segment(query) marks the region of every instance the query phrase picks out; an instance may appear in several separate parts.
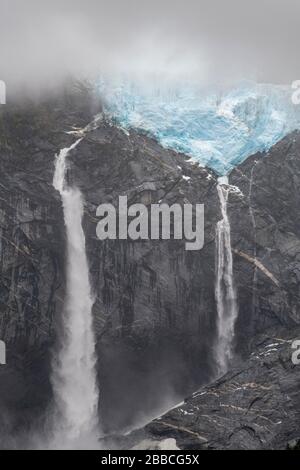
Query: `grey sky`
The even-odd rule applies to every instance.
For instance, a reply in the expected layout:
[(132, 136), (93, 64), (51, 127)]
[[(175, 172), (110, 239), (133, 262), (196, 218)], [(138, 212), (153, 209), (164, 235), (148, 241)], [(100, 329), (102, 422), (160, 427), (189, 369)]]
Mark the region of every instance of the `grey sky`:
[(118, 0), (51, 0), (0, 0), (0, 79), (7, 80), (7, 85), (22, 84), (33, 87), (44, 85), (56, 85), (66, 74), (88, 74), (97, 71), (129, 71), (142, 74), (154, 71), (178, 75), (190, 75), (205, 82), (251, 78), (261, 81), (287, 83), (300, 78), (300, 60), (298, 56), (300, 28), (300, 0)]

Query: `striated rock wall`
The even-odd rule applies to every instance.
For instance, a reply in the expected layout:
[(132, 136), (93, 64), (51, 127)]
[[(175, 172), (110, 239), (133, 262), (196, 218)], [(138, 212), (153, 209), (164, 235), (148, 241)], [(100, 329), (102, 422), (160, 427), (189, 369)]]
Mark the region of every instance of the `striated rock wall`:
[[(95, 293), (94, 317), (98, 352), (103, 424), (115, 428), (132, 425), (166, 409), (180, 397), (207, 381), (213, 372), (212, 350), (215, 331), (214, 266), (214, 233), (219, 210), (215, 188), (216, 179), (213, 173), (187, 163), (185, 156), (164, 150), (153, 140), (135, 133), (127, 135), (121, 130), (103, 122), (98, 129), (89, 133), (70, 157), (69, 183), (76, 182), (84, 194), (86, 205), (84, 224), (92, 283)], [(5, 409), (9, 401), (13, 410), (42, 409), (51, 397), (49, 360), (63, 306), (65, 277), (65, 235), (60, 198), (52, 188), (55, 153), (77, 138), (64, 132), (84, 127), (93, 118), (91, 114), (67, 98), (64, 102), (7, 108), (1, 119), (1, 280), (1, 305), (0, 336), (8, 345), (8, 365), (1, 367), (1, 402)], [(128, 195), (129, 202), (205, 203), (205, 247), (199, 252), (187, 252), (182, 241), (100, 242), (96, 237), (96, 208), (101, 202), (117, 202), (118, 195)], [(10, 392), (13, 381), (19, 381), (18, 392)]]
[[(214, 375), (213, 347), (216, 336), (216, 309), (214, 293), (215, 271), (215, 226), (221, 216), (216, 187), (216, 175), (211, 171), (190, 163), (185, 156), (161, 148), (157, 142), (143, 134), (126, 132), (102, 120), (98, 128), (88, 133), (70, 157), (69, 183), (80, 187), (85, 199), (84, 225), (92, 284), (95, 293), (94, 322), (96, 331), (102, 420), (105, 430), (112, 431), (141, 424), (160, 414), (182, 398), (209, 381)], [(80, 95), (80, 99), (68, 95), (39, 104), (6, 107), (0, 116), (0, 258), (1, 266), (0, 289), (0, 338), (6, 341), (8, 348), (7, 366), (0, 366), (0, 407), (29, 424), (35, 411), (43, 411), (51, 398), (49, 378), (51, 350), (59, 324), (65, 292), (65, 235), (60, 197), (52, 188), (54, 156), (61, 148), (69, 146), (77, 137), (64, 132), (72, 130), (78, 133), (91, 120), (97, 109)], [(289, 330), (299, 323), (299, 264), (300, 248), (299, 235), (300, 221), (299, 217), (300, 135), (294, 132), (267, 153), (251, 157), (230, 174), (230, 184), (239, 188), (231, 191), (228, 206), (234, 256), (234, 272), (238, 290), (239, 314), (237, 333), (236, 352), (246, 358), (255, 347), (257, 335), (268, 331)], [(117, 205), (119, 195), (127, 195), (129, 204), (138, 202), (201, 203), (205, 204), (205, 244), (201, 251), (186, 251), (182, 241), (99, 241), (96, 236), (96, 209), (99, 204), (109, 202)]]
[[(168, 407), (189, 390), (207, 381), (213, 372), (214, 364), (212, 352), (215, 334), (214, 259), (215, 224), (219, 215), (215, 175), (208, 170), (191, 165), (184, 156), (162, 149), (154, 140), (134, 132), (128, 134), (103, 122), (98, 129), (88, 134), (72, 154), (72, 168), (69, 176), (83, 192), (86, 202), (85, 228), (91, 275), (96, 297), (94, 308), (95, 324), (98, 339), (100, 386), (102, 385), (102, 403), (104, 415), (109, 414), (109, 422), (118, 429)], [(101, 203), (111, 203), (118, 208), (118, 197), (127, 195), (129, 204), (141, 202), (149, 205), (161, 201), (170, 205), (174, 203), (205, 203), (205, 245), (201, 251), (186, 251), (184, 241), (165, 240), (153, 241), (99, 241), (96, 236), (96, 208)]]
[(272, 327), (281, 327), (292, 328), (300, 324), (300, 217), (299, 213), (300, 199), (300, 132), (294, 132), (281, 141), (265, 154), (258, 154), (249, 158), (230, 174), (230, 183), (238, 187), (242, 194), (232, 193), (230, 198), (229, 211), (231, 223), (235, 276), (237, 280), (240, 312), (238, 326), (241, 343), (248, 343), (247, 337), (255, 337), (255, 335)]
[(299, 447), (300, 435), (299, 419), (300, 401), (299, 387), (300, 367), (292, 362), (292, 342), (300, 338), (299, 270), (300, 266), (300, 220), (299, 215), (300, 193), (300, 132), (295, 132), (278, 143), (266, 154), (258, 154), (250, 157), (230, 174), (231, 193), (229, 197), (228, 210), (231, 226), (232, 249), (234, 254), (234, 272), (238, 295), (239, 316), (236, 328), (236, 363), (228, 373), (208, 386), (201, 388), (182, 404), (124, 440), (105, 442), (112, 447), (137, 446), (141, 448), (158, 447), (167, 439), (174, 439), (180, 449), (293, 449)]

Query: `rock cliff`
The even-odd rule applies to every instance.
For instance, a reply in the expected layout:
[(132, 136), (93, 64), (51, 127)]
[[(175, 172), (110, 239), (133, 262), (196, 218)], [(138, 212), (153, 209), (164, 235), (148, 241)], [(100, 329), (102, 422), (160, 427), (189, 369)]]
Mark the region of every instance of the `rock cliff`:
[[(151, 424), (144, 432), (152, 438), (175, 435), (179, 446), (184, 448), (196, 445), (230, 448), (235, 446), (256, 447), (285, 446), (288, 441), (297, 437), (298, 399), (296, 384), (299, 379), (298, 369), (291, 366), (288, 356), (289, 345), (299, 323), (300, 243), (299, 187), (300, 175), (300, 134), (296, 132), (286, 137), (267, 153), (251, 156), (230, 174), (229, 182), (231, 186), (228, 209), (231, 226), (235, 277), (238, 291), (239, 317), (236, 329), (236, 363), (226, 376), (207, 388), (200, 389), (214, 378), (215, 366), (213, 350), (216, 336), (215, 269), (215, 226), (221, 216), (214, 172), (189, 162), (186, 156), (163, 148), (147, 135), (118, 128), (103, 118), (96, 129), (90, 131), (71, 154), (68, 181), (81, 188), (85, 201), (84, 227), (95, 302), (93, 311), (97, 343), (102, 422), (105, 430), (110, 433), (144, 424), (196, 390), (202, 390), (164, 418)], [(91, 105), (90, 97), (80, 93), (47, 100), (38, 104), (26, 103), (0, 108), (0, 256), (1, 267), (0, 290), (0, 338), (6, 342), (8, 350), (7, 365), (0, 367), (0, 428), (30, 426), (32, 419), (43, 415), (51, 398), (50, 365), (65, 294), (65, 234), (60, 197), (52, 187), (55, 153), (72, 143), (101, 108), (101, 104)], [(96, 209), (101, 202), (117, 204), (119, 195), (126, 195), (130, 204), (137, 202), (200, 203), (205, 204), (205, 244), (201, 251), (185, 251), (184, 241), (99, 241), (96, 236)], [(273, 342), (278, 343), (270, 355), (265, 356)], [(228, 424), (226, 435), (222, 431), (226, 419)], [(175, 427), (187, 428), (183, 433)]]

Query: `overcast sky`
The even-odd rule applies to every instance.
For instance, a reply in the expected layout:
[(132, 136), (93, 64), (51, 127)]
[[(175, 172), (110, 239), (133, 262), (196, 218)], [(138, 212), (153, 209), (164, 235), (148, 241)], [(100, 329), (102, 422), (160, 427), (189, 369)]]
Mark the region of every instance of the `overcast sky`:
[(122, 71), (144, 74), (154, 72), (178, 76), (191, 76), (203, 82), (248, 78), (266, 82), (287, 83), (300, 78), (300, 0), (55, 0), (0, 0), (0, 79), (6, 80), (7, 85), (22, 84), (33, 87), (58, 83), (67, 74), (88, 74), (97, 72)]

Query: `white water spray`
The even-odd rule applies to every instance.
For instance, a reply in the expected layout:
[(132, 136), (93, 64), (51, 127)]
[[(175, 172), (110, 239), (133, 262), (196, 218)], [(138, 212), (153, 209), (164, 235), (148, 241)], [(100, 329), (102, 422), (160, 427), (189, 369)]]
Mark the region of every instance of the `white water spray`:
[(53, 361), (53, 369), (52, 380), (54, 395), (55, 410), (54, 438), (52, 446), (56, 448), (89, 448), (97, 447), (97, 430), (98, 391), (96, 374), (95, 341), (93, 330), (92, 312), (93, 300), (89, 279), (89, 273), (84, 234), (82, 226), (83, 208), (83, 202), (81, 192), (76, 188), (67, 187), (65, 180), (66, 167), (66, 159), (69, 153), (79, 144), (82, 139), (78, 139), (71, 147), (62, 149), (56, 159), (55, 172), (53, 182), (54, 188), (59, 191), (62, 200), (67, 239), (67, 286), (66, 303), (63, 315), (63, 332), (62, 345), (58, 355)]
[(216, 349), (216, 358), (218, 369), (218, 374), (226, 373), (233, 355), (233, 344), (235, 329), (235, 325), (238, 314), (237, 302), (233, 274), (233, 260), (231, 248), (231, 243), (230, 224), (227, 212), (227, 205), (229, 190), (228, 181), (228, 177), (221, 177), (219, 181), (217, 188), (221, 208), (222, 218), (217, 224), (216, 237), (216, 254), (217, 258), (215, 294), (217, 303), (218, 321), (217, 327), (218, 335)]

